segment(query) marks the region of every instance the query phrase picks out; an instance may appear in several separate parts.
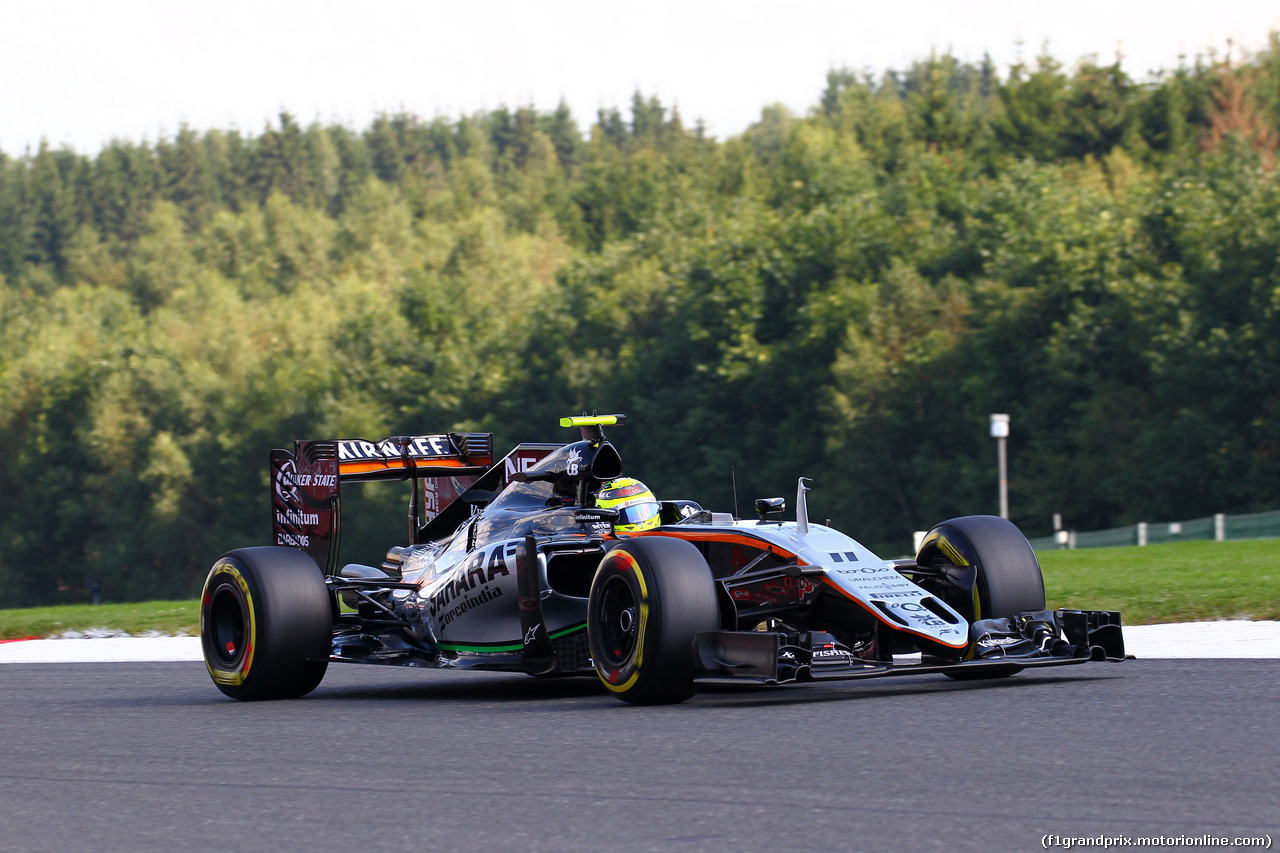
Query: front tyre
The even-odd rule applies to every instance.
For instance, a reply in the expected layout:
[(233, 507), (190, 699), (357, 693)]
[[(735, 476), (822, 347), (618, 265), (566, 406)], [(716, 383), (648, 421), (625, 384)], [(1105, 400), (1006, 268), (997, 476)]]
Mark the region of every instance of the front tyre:
[[(1007, 520), (996, 516), (966, 516), (945, 521), (931, 529), (923, 540), (916, 561), (921, 567), (945, 564), (974, 567), (975, 573), (974, 592), (969, 600), (947, 600), (971, 623), (980, 619), (1007, 618), (1022, 612), (1044, 610), (1046, 601), (1042, 573), (1033, 549), (1018, 528)], [(948, 676), (958, 680), (970, 680), (1003, 677), (1020, 672), (1023, 667), (1012, 665), (947, 672)]]
[(630, 538), (604, 556), (590, 587), (587, 624), (588, 637), (594, 667), (605, 687), (622, 701), (643, 705), (679, 703), (691, 697), (695, 691), (693, 681), (697, 673), (694, 644), (698, 631), (715, 631), (720, 623), (713, 576), (699, 550), (688, 542), (660, 536)]
[(224, 555), (213, 565), (203, 588), (200, 613), (202, 649), (209, 674), (220, 691), (230, 697), (242, 700), (297, 698), (315, 690), (325, 674), (329, 658), (332, 623), (330, 596), (322, 575), (312, 558), (299, 550), (283, 547), (260, 547), (235, 550)]

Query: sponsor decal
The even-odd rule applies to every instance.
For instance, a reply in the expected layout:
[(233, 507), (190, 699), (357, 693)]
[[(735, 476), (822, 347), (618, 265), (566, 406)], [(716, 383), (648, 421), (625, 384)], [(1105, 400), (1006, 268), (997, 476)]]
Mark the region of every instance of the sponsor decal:
[(288, 459), (278, 469), (275, 481), (275, 493), (282, 501), (292, 504), (300, 503), (300, 498), (297, 488), (297, 474), (294, 459)]
[(289, 458), (278, 469), (275, 486), (276, 494), (286, 502), (295, 503), (300, 500), (298, 489), (302, 487), (317, 489), (332, 488), (337, 485), (338, 478), (336, 473), (298, 472), (295, 461)]
[(508, 457), (504, 460), (504, 476), (509, 483), (513, 474), (518, 473), (527, 473), (539, 460), (536, 458), (528, 456), (514, 456)]
[(423, 486), (424, 502), (424, 511), (426, 520), (430, 521), (437, 517), (442, 508), (440, 493), (440, 486), (438, 478), (425, 478)]
[(464, 599), (458, 604), (442, 614), (439, 621), (442, 628), (465, 613), (503, 595), (502, 589), (498, 587), (492, 587), (484, 586), (479, 595)]
[(319, 525), (319, 514), (312, 512), (297, 511), (292, 509), (284, 511), (277, 509), (275, 511), (276, 521), (281, 524), (286, 524), (310, 526)]
[[(947, 627), (949, 623), (941, 619), (929, 609), (917, 602), (888, 602), (887, 606), (894, 609), (902, 616), (927, 626), (942, 629)], [(942, 633), (950, 633), (948, 630)]]
[(541, 627), (541, 622), (529, 628), (523, 639), (523, 644), (526, 646), (534, 642), (538, 628)]
[[(344, 440), (338, 442), (338, 454), (340, 462), (356, 462), (398, 460), (402, 458), (402, 450), (394, 440), (385, 439), (377, 444), (363, 440)], [(415, 458), (439, 458), (456, 456), (457, 452), (448, 436), (439, 435), (417, 437), (410, 440), (407, 447), (408, 454)]]
[(434, 591), (429, 600), (429, 612), (432, 617), (443, 611), (457, 597), (484, 586), (501, 576), (509, 576), (511, 572), (507, 560), (514, 560), (518, 542), (512, 541), (499, 543), (487, 549), (478, 550), (462, 565), (454, 569), (454, 576)]
[(859, 579), (846, 579), (848, 583), (853, 584), (859, 591), (885, 590), (894, 591), (911, 590), (911, 596), (918, 596), (921, 594), (919, 589), (909, 582), (904, 580), (892, 581), (887, 580), (873, 583), (864, 582)]
[(520, 446), (503, 460), (504, 472), (503, 486), (512, 482), (512, 476), (517, 473), (526, 473), (549, 455), (557, 446), (547, 446), (534, 448)]
[(579, 475), (582, 458), (580, 452), (576, 449), (572, 449), (568, 457), (566, 473), (572, 477)]
[(600, 496), (600, 498), (610, 500), (628, 498), (640, 494), (646, 491), (646, 487), (638, 483), (621, 488), (613, 490)]
[(857, 575), (886, 575), (894, 577), (901, 577), (896, 570), (888, 567), (880, 566), (862, 566), (854, 568), (843, 568), (835, 570), (842, 574)]

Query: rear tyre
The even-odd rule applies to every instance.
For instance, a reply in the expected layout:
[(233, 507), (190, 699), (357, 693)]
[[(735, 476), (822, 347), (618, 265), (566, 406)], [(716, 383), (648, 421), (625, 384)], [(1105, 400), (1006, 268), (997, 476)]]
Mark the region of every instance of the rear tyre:
[(589, 596), (587, 631), (594, 668), (606, 688), (624, 702), (643, 705), (679, 703), (691, 697), (695, 691), (693, 680), (697, 673), (694, 644), (697, 632), (717, 630), (719, 618), (714, 582), (710, 569), (698, 549), (685, 541), (659, 536), (647, 536), (630, 539), (607, 553), (593, 579)]
[[(936, 526), (924, 537), (917, 558), (917, 564), (923, 566), (947, 564), (975, 567), (976, 575), (971, 601), (947, 599), (970, 623), (982, 619), (1010, 617), (1020, 612), (1045, 609), (1045, 595), (1042, 574), (1033, 549), (1018, 528), (1006, 519), (994, 516), (968, 516), (948, 520)], [(947, 672), (948, 677), (959, 680), (969, 680), (1005, 677), (1021, 671), (1022, 667), (1012, 665)]]
[(315, 562), (306, 553), (287, 547), (254, 547), (228, 552), (214, 564), (204, 585), (200, 609), (202, 648), (207, 668), (217, 688), (229, 697), (242, 700), (298, 698), (316, 689), (324, 676), (329, 659), (332, 617), (329, 591)]

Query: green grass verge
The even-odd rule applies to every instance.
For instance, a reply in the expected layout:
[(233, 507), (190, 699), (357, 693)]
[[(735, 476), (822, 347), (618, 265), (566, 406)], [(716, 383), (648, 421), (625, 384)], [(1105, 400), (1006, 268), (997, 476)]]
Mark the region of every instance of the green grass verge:
[[(1280, 540), (1256, 540), (1236, 542), (1187, 542), (1138, 547), (1041, 552), (1039, 556), (1045, 580), (1048, 607), (1120, 610), (1127, 625), (1222, 619), (1280, 620)], [(0, 610), (0, 639), (57, 635), (70, 630), (81, 631), (99, 627), (138, 635), (152, 631), (168, 634), (197, 634), (199, 621), (198, 600), (120, 604), (86, 605)]]
[(144, 634), (152, 631), (167, 634), (197, 634), (199, 630), (199, 609), (197, 600), (184, 601), (158, 601), (141, 603), (89, 605), (85, 604), (19, 609), (0, 609), (0, 639), (12, 639), (30, 636), (56, 636), (68, 631), (83, 631), (91, 629), (109, 629), (132, 634)]
[(1044, 576), (1048, 606), (1121, 611), (1123, 623), (1128, 625), (1224, 619), (1280, 620), (1280, 540), (1252, 540), (1231, 542), (1196, 541), (1136, 547), (1084, 549), (1038, 553)]

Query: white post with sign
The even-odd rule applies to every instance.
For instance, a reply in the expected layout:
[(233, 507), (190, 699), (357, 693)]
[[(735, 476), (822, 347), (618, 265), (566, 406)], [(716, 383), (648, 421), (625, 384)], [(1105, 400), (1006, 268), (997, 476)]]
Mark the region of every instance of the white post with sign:
[(990, 419), (991, 436), (997, 440), (999, 492), (999, 514), (1001, 518), (1008, 519), (1008, 492), (1006, 442), (1009, 435), (1010, 416), (1006, 414), (991, 414)]

